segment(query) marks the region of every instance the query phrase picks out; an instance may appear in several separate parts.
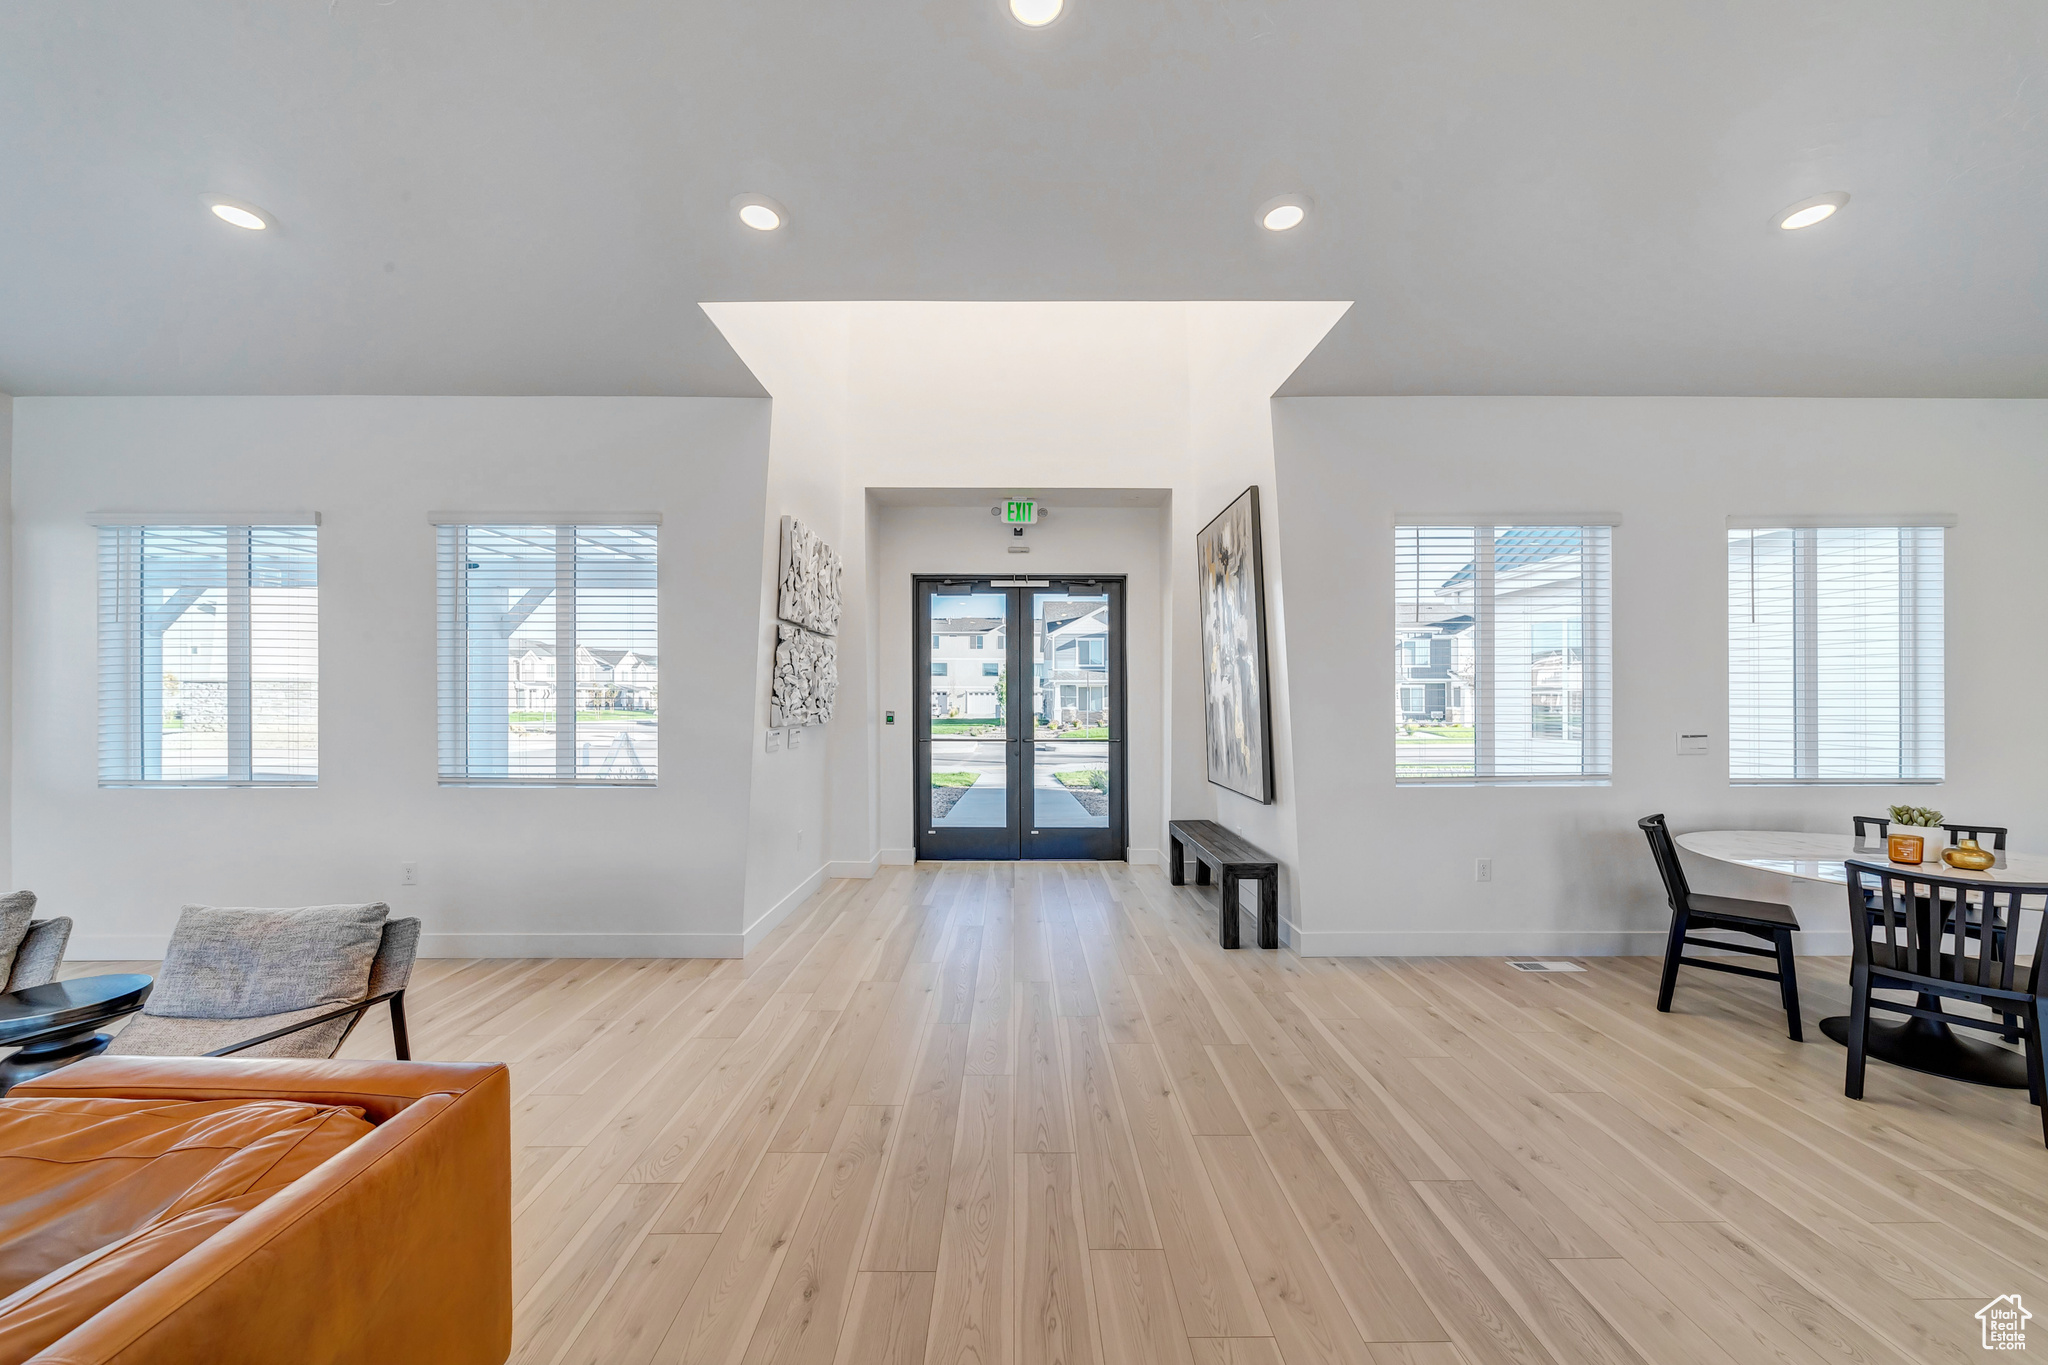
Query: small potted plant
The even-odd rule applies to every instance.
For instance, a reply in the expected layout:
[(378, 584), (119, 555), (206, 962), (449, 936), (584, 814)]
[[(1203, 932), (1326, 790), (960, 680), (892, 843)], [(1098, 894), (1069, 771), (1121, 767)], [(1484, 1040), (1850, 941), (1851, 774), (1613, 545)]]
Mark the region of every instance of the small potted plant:
[(1929, 808), (1893, 804), (1888, 811), (1890, 822), (1887, 833), (1887, 849), (1890, 859), (1895, 862), (1911, 861), (1898, 855), (1907, 847), (1899, 842), (1902, 838), (1921, 840), (1920, 862), (1932, 863), (1940, 861), (1943, 849), (1947, 846), (1947, 831), (1941, 828), (1943, 813)]

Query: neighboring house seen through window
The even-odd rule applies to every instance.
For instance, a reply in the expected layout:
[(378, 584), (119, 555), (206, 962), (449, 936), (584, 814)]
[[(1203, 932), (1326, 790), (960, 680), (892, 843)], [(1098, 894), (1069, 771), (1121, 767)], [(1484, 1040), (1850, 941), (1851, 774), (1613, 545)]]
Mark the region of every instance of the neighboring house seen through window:
[(1395, 725), (1397, 782), (1605, 781), (1611, 774), (1609, 633), (1611, 528), (1605, 525), (1397, 526), (1396, 531)]
[(654, 785), (657, 776), (660, 675), (657, 628), (657, 524), (504, 525), (449, 522), (438, 526), (440, 780), (449, 785)]
[(299, 525), (112, 525), (100, 527), (100, 785), (157, 785), (315, 785), (318, 774), (318, 583), (317, 526)]

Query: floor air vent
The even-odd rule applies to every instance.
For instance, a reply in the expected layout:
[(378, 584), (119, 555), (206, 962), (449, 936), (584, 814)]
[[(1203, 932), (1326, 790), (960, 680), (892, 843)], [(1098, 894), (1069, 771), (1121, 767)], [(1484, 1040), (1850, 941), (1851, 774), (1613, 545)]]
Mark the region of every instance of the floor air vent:
[(1508, 965), (1521, 972), (1540, 973), (1583, 972), (1585, 968), (1573, 962), (1552, 960), (1509, 959)]

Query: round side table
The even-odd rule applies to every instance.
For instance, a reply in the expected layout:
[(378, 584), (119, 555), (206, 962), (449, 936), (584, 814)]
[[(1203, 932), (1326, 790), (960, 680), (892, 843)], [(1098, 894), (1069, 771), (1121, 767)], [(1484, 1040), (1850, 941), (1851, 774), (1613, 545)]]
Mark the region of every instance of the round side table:
[(0, 995), (0, 1045), (21, 1049), (0, 1062), (0, 1097), (23, 1082), (103, 1051), (112, 1039), (98, 1029), (140, 1010), (153, 987), (153, 977), (137, 974), (113, 974), (67, 979)]

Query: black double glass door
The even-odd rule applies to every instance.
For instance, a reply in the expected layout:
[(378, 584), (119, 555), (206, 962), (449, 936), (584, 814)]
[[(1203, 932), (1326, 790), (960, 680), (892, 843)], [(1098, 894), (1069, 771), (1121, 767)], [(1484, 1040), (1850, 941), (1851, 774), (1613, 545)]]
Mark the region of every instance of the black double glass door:
[(932, 859), (1124, 859), (1128, 840), (1125, 792), (1123, 579), (1104, 577), (976, 578), (963, 576), (914, 579), (913, 681), (925, 691), (916, 719), (915, 806), (918, 857)]

